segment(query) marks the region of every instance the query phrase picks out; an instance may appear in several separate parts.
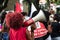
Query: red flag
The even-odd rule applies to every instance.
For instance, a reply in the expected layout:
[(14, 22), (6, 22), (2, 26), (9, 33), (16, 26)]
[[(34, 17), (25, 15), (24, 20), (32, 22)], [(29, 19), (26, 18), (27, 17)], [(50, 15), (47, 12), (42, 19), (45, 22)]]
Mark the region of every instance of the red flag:
[(18, 2), (16, 2), (15, 7), (15, 12), (18, 13), (22, 12), (22, 8), (21, 7), (22, 5)]

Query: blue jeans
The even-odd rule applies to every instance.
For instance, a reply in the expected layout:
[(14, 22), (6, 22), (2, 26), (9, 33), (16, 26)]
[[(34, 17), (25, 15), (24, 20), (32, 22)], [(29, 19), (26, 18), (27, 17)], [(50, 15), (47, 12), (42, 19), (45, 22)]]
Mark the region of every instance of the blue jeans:
[(55, 37), (53, 38), (51, 39), (53, 40), (60, 40), (60, 37)]
[(3, 34), (3, 40), (8, 40), (9, 36), (8, 38), (8, 34), (9, 33), (5, 32)]

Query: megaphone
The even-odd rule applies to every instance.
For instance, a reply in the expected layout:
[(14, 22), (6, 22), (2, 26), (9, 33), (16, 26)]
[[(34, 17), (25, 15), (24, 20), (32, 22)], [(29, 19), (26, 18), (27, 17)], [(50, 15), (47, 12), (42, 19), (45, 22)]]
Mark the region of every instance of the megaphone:
[(46, 21), (46, 17), (43, 11), (41, 9), (38, 14), (36, 16), (32, 18), (34, 21), (34, 22), (39, 21)]
[(38, 14), (34, 17), (30, 19), (25, 22), (24, 21), (24, 25), (28, 26), (29, 25), (33, 23), (39, 21), (43, 21), (41, 22), (47, 21), (47, 17), (50, 17), (48, 16), (41, 10), (40, 10)]

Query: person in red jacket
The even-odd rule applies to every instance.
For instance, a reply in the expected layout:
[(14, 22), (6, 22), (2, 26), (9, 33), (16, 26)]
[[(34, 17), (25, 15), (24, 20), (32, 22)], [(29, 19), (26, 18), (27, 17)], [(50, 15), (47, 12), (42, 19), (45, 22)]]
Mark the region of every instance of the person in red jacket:
[[(23, 15), (20, 13), (9, 13), (6, 15), (6, 19), (5, 17), (7, 27), (11, 28), (10, 29), (9, 33), (10, 37), (10, 40), (32, 40), (31, 35), (30, 37), (29, 31), (27, 31), (26, 27), (31, 24), (28, 24), (22, 20), (25, 20), (23, 19)], [(26, 23), (26, 24), (25, 25), (25, 23)]]

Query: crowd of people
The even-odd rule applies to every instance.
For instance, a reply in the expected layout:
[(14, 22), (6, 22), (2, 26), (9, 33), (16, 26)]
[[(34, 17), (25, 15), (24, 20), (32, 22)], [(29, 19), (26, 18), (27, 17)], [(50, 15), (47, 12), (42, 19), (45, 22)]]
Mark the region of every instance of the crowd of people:
[[(54, 11), (55, 9), (54, 10), (52, 9), (48, 10), (48, 11), (41, 9), (39, 13), (38, 12), (38, 11), (33, 12), (32, 17), (29, 17), (28, 14), (29, 13), (23, 12), (22, 13), (20, 9), (16, 9), (18, 8), (18, 6), (14, 7), (16, 8), (14, 11), (15, 12), (8, 12), (8, 13), (5, 11), (3, 9), (0, 15), (1, 20), (0, 27), (0, 40), (60, 40), (60, 14), (56, 13), (56, 11)], [(41, 13), (41, 15), (44, 14), (43, 16), (40, 16)], [(38, 15), (38, 16), (37, 17), (37, 15)]]

